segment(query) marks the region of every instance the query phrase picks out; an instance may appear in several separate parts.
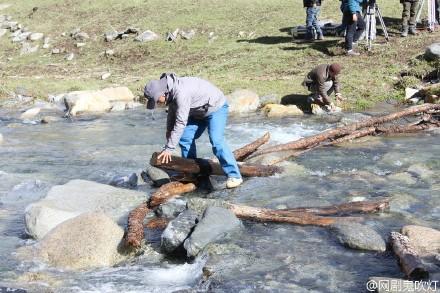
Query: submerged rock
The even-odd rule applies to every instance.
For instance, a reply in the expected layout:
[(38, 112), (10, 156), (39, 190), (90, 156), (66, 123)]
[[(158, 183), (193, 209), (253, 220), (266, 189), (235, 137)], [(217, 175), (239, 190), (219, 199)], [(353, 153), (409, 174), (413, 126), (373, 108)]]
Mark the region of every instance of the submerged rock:
[(231, 113), (245, 113), (252, 112), (256, 111), (260, 104), (259, 98), (257, 94), (249, 90), (245, 90), (237, 90), (228, 95), (227, 98), (230, 108), (229, 108)]
[(120, 260), (120, 256), (118, 252), (118, 248), (125, 232), (107, 216), (101, 213), (87, 213), (64, 222), (44, 237), (37, 247), (37, 256), (55, 267), (71, 269), (83, 269), (112, 266)]
[(332, 230), (335, 232), (338, 239), (341, 243), (351, 248), (355, 249), (376, 251), (383, 252), (386, 250), (386, 244), (383, 238), (374, 230), (368, 226), (357, 223), (337, 223), (332, 226)]
[(388, 179), (396, 181), (402, 184), (411, 185), (413, 185), (417, 183), (417, 180), (410, 175), (412, 174), (405, 172), (400, 172), (402, 173), (398, 173), (392, 174), (387, 176)]
[(167, 218), (174, 218), (176, 217), (182, 212), (186, 209), (186, 201), (182, 199), (178, 198), (175, 198), (163, 204), (159, 205), (155, 212), (158, 217)]
[(120, 187), (133, 189), (137, 187), (138, 179), (138, 177), (136, 173), (133, 173), (129, 176), (117, 176), (113, 177), (109, 183), (109, 185), (115, 186), (116, 187)]
[(409, 225), (402, 228), (402, 234), (409, 238), (410, 242), (421, 256), (428, 255), (435, 255), (440, 253), (440, 231), (432, 228), (420, 226), (413, 225)]
[(425, 165), (421, 164), (413, 164), (415, 165), (411, 165), (407, 170), (407, 172), (416, 176), (426, 182), (431, 182), (433, 181), (436, 174)]
[(191, 232), (194, 226), (196, 225), (198, 216), (194, 211), (187, 209), (180, 214), (177, 218), (170, 222), (166, 228), (163, 232), (161, 238), (161, 249), (165, 252), (172, 253), (183, 244), (185, 240)]
[(141, 192), (118, 188), (107, 185), (89, 181), (81, 180), (72, 180), (66, 184), (52, 187), (45, 198), (28, 206), (25, 212), (25, 222), (27, 233), (31, 236), (37, 239), (44, 237), (46, 233), (64, 221), (69, 219), (79, 214), (90, 212), (102, 212), (124, 226), (128, 212), (136, 206), (145, 200), (145, 195)]
[(34, 118), (40, 113), (41, 109), (37, 107), (38, 108), (33, 108), (26, 111), (20, 115), (20, 119), (24, 120), (26, 119), (30, 120)]
[(187, 240), (185, 240), (184, 245), (188, 257), (194, 257), (208, 244), (222, 238), (227, 233), (239, 228), (241, 223), (231, 210), (218, 207), (208, 207), (203, 214), (202, 218), (196, 226), (193, 232)]
[(226, 202), (221, 200), (215, 199), (195, 198), (189, 198), (187, 201), (187, 208), (192, 210), (198, 213), (198, 214), (202, 214), (208, 207), (219, 207), (226, 208), (227, 206)]

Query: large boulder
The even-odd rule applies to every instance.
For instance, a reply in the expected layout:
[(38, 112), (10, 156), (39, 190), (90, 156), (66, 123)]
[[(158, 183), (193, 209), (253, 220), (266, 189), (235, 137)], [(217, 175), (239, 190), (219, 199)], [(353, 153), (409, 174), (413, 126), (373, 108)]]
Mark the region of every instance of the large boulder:
[(63, 100), (69, 114), (75, 117), (78, 113), (85, 112), (105, 112), (111, 110), (114, 104), (118, 102), (123, 102), (127, 103), (133, 101), (134, 97), (133, 93), (129, 89), (125, 87), (115, 87), (111, 88), (106, 88), (102, 90), (94, 91), (79, 91), (71, 92), (67, 94), (63, 95)]
[(168, 253), (172, 253), (183, 244), (185, 240), (191, 232), (197, 222), (198, 214), (191, 210), (187, 209), (180, 214), (177, 218), (170, 222), (166, 228), (163, 232), (161, 238), (161, 250)]
[(386, 244), (383, 238), (374, 230), (368, 226), (353, 222), (354, 223), (348, 223), (343, 222), (332, 225), (332, 230), (335, 232), (338, 239), (341, 243), (353, 249), (368, 250), (382, 252), (386, 251)]
[(230, 107), (229, 109), (231, 113), (244, 113), (256, 111), (260, 104), (259, 96), (255, 93), (249, 90), (237, 90), (227, 96), (227, 99)]
[(186, 209), (186, 201), (183, 199), (179, 198), (175, 198), (170, 200), (163, 204), (159, 205), (155, 212), (158, 217), (165, 218), (175, 218)]
[(32, 108), (26, 111), (20, 115), (20, 119), (25, 120), (29, 120), (33, 119), (40, 113), (41, 109), (38, 107), (34, 107), (36, 108)]
[(126, 218), (129, 211), (145, 200), (145, 195), (141, 192), (117, 188), (107, 185), (89, 181), (81, 180), (72, 180), (66, 184), (52, 187), (45, 198), (28, 206), (25, 212), (25, 224), (27, 233), (31, 236), (37, 239), (43, 238), (48, 232), (61, 223), (71, 218), (83, 213), (94, 212), (102, 212), (114, 220), (122, 225), (126, 223)]
[(290, 116), (295, 116), (304, 115), (303, 111), (298, 108), (298, 107), (294, 105), (284, 106), (286, 105), (276, 104), (266, 104), (262, 109), (262, 110), (266, 117), (271, 118), (278, 118)]
[(425, 56), (426, 60), (431, 61), (433, 61), (440, 60), (440, 43), (434, 43), (432, 44), (426, 48), (425, 52)]
[(46, 262), (55, 267), (71, 269), (83, 269), (112, 266), (120, 260), (120, 256), (118, 252), (118, 248), (125, 232), (111, 219), (103, 213), (87, 213), (64, 222), (58, 226), (43, 238), (37, 246), (37, 256)]
[(149, 30), (147, 30), (142, 33), (135, 38), (135, 41), (142, 42), (146, 42), (153, 41), (159, 39), (159, 36), (155, 33)]
[(219, 207), (208, 207), (205, 211), (202, 218), (195, 228), (193, 232), (187, 240), (185, 240), (184, 245), (188, 257), (195, 257), (204, 247), (210, 243), (220, 239), (227, 233), (233, 231), (241, 226), (240, 220), (236, 217), (232, 211)]
[(432, 228), (420, 226), (412, 225), (407, 225), (402, 228), (402, 234), (409, 238), (410, 242), (419, 254), (423, 256), (428, 255), (440, 254), (440, 231)]

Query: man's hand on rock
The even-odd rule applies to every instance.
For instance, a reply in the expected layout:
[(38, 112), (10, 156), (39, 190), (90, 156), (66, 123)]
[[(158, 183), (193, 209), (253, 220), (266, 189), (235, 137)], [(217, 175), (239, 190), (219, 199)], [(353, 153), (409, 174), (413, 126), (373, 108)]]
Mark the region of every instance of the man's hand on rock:
[(340, 102), (345, 100), (342, 95), (341, 93), (336, 93), (335, 96), (336, 96), (336, 100)]
[(159, 155), (157, 158), (163, 164), (167, 164), (172, 161), (172, 156), (171, 152), (167, 150), (163, 150)]

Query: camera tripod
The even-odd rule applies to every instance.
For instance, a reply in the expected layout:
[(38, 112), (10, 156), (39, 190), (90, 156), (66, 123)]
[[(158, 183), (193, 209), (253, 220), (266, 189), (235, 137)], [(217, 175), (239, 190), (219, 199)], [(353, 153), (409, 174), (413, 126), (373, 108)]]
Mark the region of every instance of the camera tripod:
[(435, 1), (433, 0), (422, 0), (420, 3), (416, 16), (416, 22), (419, 22), (421, 17), (422, 11), (426, 1), (427, 3), (427, 10), (428, 14), (427, 25), (428, 30), (432, 32), (435, 28), (436, 18), (436, 10)]
[(370, 51), (372, 47), (372, 43), (376, 36), (376, 17), (379, 19), (385, 38), (388, 43), (389, 39), (389, 36), (387, 28), (385, 24), (380, 10), (379, 7), (376, 2), (371, 1), (368, 5), (365, 13), (366, 33), (367, 47), (368, 51)]

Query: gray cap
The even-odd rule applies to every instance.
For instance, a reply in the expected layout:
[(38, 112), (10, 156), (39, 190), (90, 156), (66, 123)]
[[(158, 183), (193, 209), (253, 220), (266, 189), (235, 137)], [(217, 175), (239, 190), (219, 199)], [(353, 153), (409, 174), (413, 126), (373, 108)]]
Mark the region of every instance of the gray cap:
[(154, 109), (159, 98), (164, 95), (167, 89), (167, 82), (166, 78), (161, 78), (163, 79), (150, 81), (145, 87), (144, 90), (144, 95), (148, 100), (147, 105), (147, 109)]

